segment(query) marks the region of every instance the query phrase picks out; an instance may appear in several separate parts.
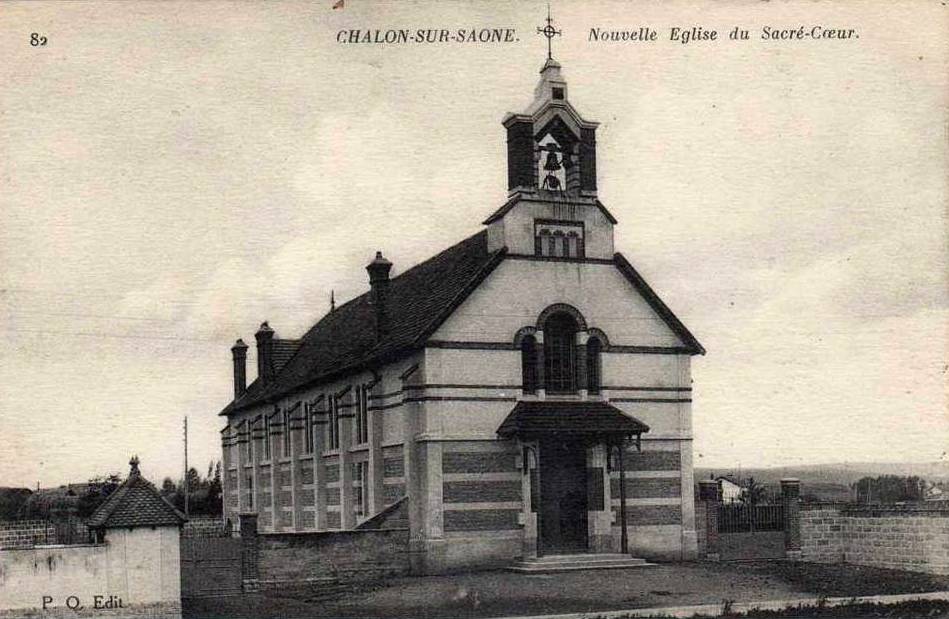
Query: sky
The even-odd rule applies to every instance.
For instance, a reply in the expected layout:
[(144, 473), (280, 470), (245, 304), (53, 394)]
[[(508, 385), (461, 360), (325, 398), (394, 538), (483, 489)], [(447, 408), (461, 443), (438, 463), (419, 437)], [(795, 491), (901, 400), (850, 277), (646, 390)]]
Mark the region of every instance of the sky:
[[(340, 303), (367, 289), (366, 263), (381, 249), (399, 272), (482, 228), (480, 222), (506, 200), (504, 113), (527, 108), (547, 49), (535, 31), (547, 13), (543, 3), (346, 2), (342, 10), (322, 1), (273, 3), (0, 3), (0, 485), (48, 486), (126, 470), (130, 455), (139, 454), (144, 474), (156, 480), (182, 472), (182, 421), (189, 417), (191, 463), (203, 472), (219, 454), (220, 411), (233, 395), (230, 346), (238, 336), (252, 345), (255, 328), (266, 319), (281, 337), (297, 337), (328, 310), (331, 289)], [(693, 360), (694, 451), (696, 466), (743, 467), (846, 462), (949, 460), (947, 221), (949, 13), (937, 2), (553, 3), (551, 10), (563, 34), (553, 41), (573, 102), (585, 118), (598, 121), (599, 197), (619, 221), (615, 243), (709, 351)], [(516, 28), (517, 40), (508, 44), (346, 45), (335, 42), (341, 29)], [(856, 29), (859, 40), (762, 41), (761, 27), (796, 28), (803, 24)], [(752, 40), (682, 43), (667, 40), (670, 27), (749, 28)], [(643, 25), (659, 31), (656, 43), (591, 43), (589, 29), (634, 30)], [(30, 46), (31, 32), (47, 37), (46, 46)]]

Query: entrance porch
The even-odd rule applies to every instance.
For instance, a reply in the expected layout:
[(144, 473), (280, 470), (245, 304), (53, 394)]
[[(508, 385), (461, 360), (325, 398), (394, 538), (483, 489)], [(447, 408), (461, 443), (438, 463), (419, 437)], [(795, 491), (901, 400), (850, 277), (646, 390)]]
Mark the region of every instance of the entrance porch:
[[(614, 515), (610, 494), (610, 466), (619, 469), (621, 493), (625, 486), (623, 452), (629, 440), (638, 443), (640, 435), (649, 430), (646, 425), (603, 401), (581, 401), (533, 400), (519, 402), (498, 429), (501, 438), (516, 439), (521, 447), (523, 479), (523, 553), (525, 564), (518, 565), (530, 572), (553, 567), (576, 569), (592, 567), (600, 555), (610, 555), (600, 566), (630, 567), (626, 518), (625, 494), (620, 499), (619, 513)], [(622, 533), (619, 543), (612, 537), (614, 519), (619, 519)], [(585, 561), (576, 557), (587, 553), (591, 556)], [(624, 565), (608, 565), (619, 560)]]

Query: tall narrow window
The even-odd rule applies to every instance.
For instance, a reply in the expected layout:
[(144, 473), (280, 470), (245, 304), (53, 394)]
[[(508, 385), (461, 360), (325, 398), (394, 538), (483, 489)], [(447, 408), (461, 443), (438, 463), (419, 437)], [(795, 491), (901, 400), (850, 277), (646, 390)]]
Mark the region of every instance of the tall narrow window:
[(271, 460), (271, 416), (264, 413), (263, 420), (263, 460)]
[(291, 455), (291, 414), (289, 410), (283, 412), (283, 424), (282, 447), (282, 456), (288, 459)]
[(236, 454), (234, 448), (234, 440), (231, 426), (229, 425), (224, 429), (222, 443), (224, 449), (225, 463), (229, 466), (236, 463), (234, 459)]
[(358, 462), (354, 464), (353, 476), (354, 482), (354, 512), (357, 517), (363, 517), (367, 515), (368, 499), (368, 489), (369, 485), (368, 478), (368, 462)]
[(359, 385), (356, 390), (357, 408), (355, 417), (356, 435), (356, 444), (363, 444), (368, 442), (368, 428), (369, 424), (368, 417), (368, 388), (364, 385)]
[(253, 474), (249, 472), (246, 477), (247, 494), (248, 502), (248, 508), (253, 510), (254, 506), (254, 495)]
[(314, 447), (314, 437), (313, 433), (314, 423), (313, 417), (315, 413), (314, 409), (314, 405), (310, 403), (306, 403), (304, 406), (304, 444), (303, 448), (305, 454), (309, 454), (313, 453)]
[(338, 399), (336, 395), (329, 396), (329, 422), (327, 425), (327, 442), (330, 449), (339, 449), (339, 422)]
[(247, 421), (242, 421), (240, 425), (239, 434), (238, 434), (241, 445), (242, 459), (242, 464), (246, 464), (250, 462), (251, 448), (251, 433)]
[(522, 388), (525, 393), (531, 394), (536, 393), (537, 387), (537, 370), (536, 363), (537, 359), (536, 350), (536, 340), (532, 334), (523, 338), (521, 342), (522, 383)]
[(569, 314), (557, 313), (550, 317), (544, 326), (545, 368), (545, 387), (548, 393), (572, 393), (576, 392), (575, 344), (578, 327), (576, 322)]
[(599, 394), (601, 390), (601, 350), (602, 346), (600, 340), (596, 337), (592, 337), (588, 340), (587, 347), (587, 376), (588, 384), (587, 388), (589, 394)]

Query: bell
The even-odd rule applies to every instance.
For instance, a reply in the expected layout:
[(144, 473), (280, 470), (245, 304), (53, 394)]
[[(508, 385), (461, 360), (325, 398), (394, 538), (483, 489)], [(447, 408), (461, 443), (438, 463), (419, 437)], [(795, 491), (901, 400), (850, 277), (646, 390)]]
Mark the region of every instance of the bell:
[(555, 152), (549, 151), (547, 154), (546, 163), (545, 161), (544, 169), (550, 171), (558, 170), (561, 168), (561, 164)]
[(558, 178), (552, 174), (549, 174), (545, 177), (543, 185), (545, 189), (556, 190), (560, 189), (560, 182)]

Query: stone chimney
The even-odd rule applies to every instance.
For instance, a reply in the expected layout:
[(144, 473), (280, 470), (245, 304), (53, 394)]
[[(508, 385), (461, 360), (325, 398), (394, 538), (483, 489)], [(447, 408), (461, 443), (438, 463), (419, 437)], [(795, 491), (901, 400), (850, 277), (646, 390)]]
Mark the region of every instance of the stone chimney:
[(389, 274), (393, 264), (383, 257), (382, 253), (377, 251), (375, 258), (366, 268), (369, 275), (371, 290), (370, 301), (374, 308), (376, 340), (381, 340), (387, 332), (387, 299), (389, 283)]
[(271, 382), (274, 376), (273, 351), (273, 344), (274, 332), (265, 320), (255, 335), (257, 342), (258, 379), (265, 385)]
[(140, 461), (137, 455), (134, 455), (131, 459), (129, 463), (130, 467), (129, 478), (136, 477), (140, 477), (140, 472), (139, 467)]
[(246, 359), (248, 347), (242, 339), (238, 339), (231, 349), (233, 360), (234, 394), (235, 401), (246, 392), (247, 381), (246, 380)]

